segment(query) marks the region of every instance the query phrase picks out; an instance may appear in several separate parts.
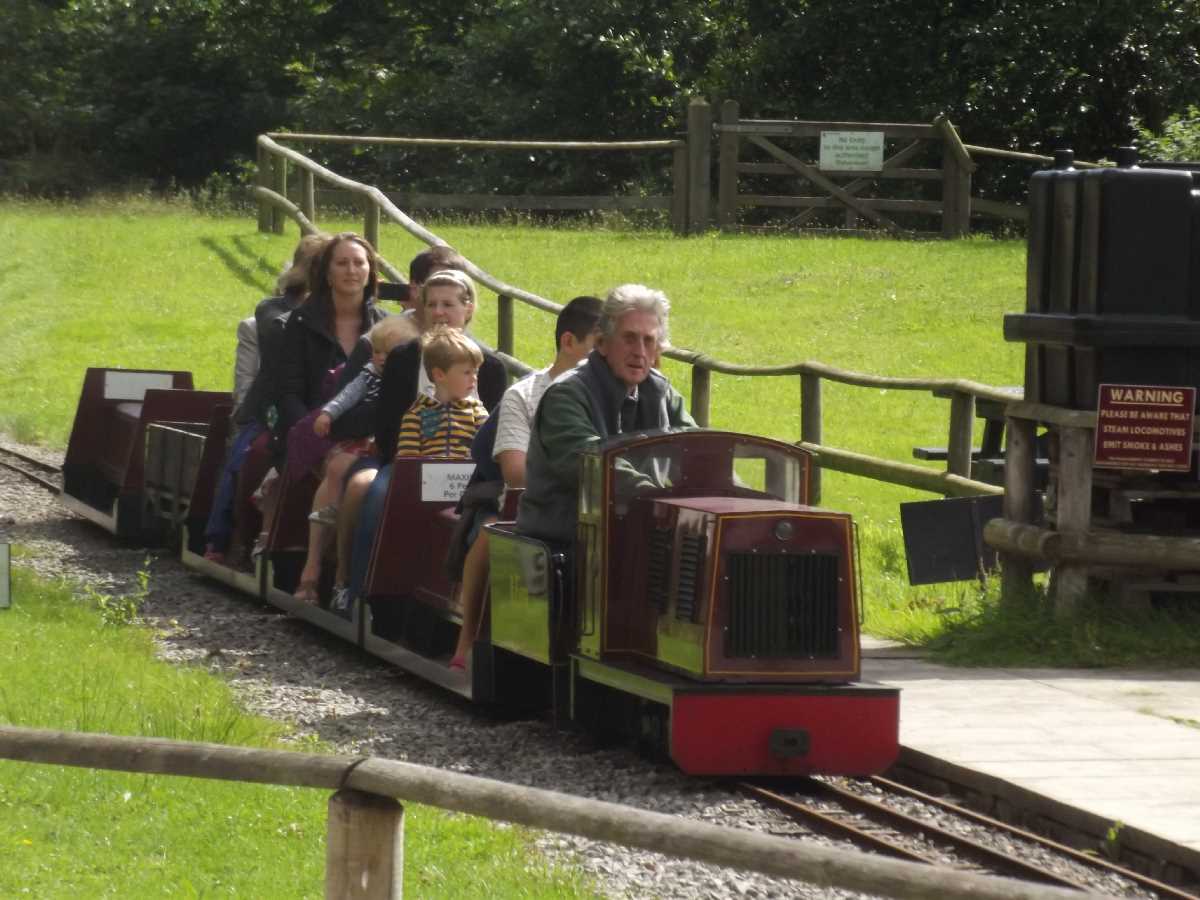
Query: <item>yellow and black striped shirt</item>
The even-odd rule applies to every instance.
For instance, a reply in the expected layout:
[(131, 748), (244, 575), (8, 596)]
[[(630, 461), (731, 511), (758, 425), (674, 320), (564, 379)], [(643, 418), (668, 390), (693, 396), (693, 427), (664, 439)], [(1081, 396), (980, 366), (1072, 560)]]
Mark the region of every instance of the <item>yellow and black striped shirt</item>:
[(488, 416), (487, 410), (478, 399), (468, 398), (443, 404), (422, 393), (405, 414), (400, 425), (396, 457), (439, 456), (469, 458), (472, 441), (478, 429)]

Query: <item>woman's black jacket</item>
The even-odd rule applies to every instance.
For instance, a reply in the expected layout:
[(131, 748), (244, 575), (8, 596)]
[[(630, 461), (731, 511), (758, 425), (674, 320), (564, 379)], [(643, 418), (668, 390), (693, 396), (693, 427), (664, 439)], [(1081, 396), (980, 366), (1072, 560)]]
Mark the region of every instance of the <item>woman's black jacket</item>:
[[(276, 431), (284, 439), (293, 424), (324, 401), (322, 388), (329, 371), (348, 359), (337, 339), (313, 312), (312, 306), (307, 302), (292, 312), (284, 329), (279, 381), (279, 420)], [(360, 336), (387, 314), (368, 299), (363, 306)]]
[(259, 370), (238, 412), (238, 425), (244, 425), (253, 421), (264, 425), (268, 423), (270, 408), (278, 402), (278, 396), (284, 331), (288, 316), (302, 297), (274, 296), (260, 301), (255, 310), (255, 316), (259, 354)]

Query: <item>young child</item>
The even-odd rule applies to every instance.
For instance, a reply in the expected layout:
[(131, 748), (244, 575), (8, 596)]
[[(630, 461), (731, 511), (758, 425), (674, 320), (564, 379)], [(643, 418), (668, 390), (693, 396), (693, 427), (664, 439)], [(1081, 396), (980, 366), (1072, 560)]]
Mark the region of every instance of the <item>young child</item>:
[(458, 329), (440, 325), (429, 329), (421, 338), (422, 364), (434, 387), (434, 397), (421, 393), (402, 418), (398, 438), (396, 456), (439, 456), (469, 458), (472, 441), (480, 425), (486, 420), (488, 412), (475, 395), (478, 370), (484, 359), (476, 343)]
[[(317, 437), (328, 438), (335, 422), (356, 405), (375, 402), (379, 395), (383, 367), (388, 353), (397, 346), (416, 337), (418, 331), (409, 318), (393, 315), (384, 318), (374, 325), (366, 335), (371, 344), (372, 360), (335, 397), (325, 404), (313, 421), (312, 429)], [(351, 464), (364, 452), (369, 449), (370, 439), (348, 439), (336, 445), (327, 455), (323, 481), (317, 493), (323, 503), (309, 517), (311, 521), (327, 524), (334, 524), (346, 472)]]

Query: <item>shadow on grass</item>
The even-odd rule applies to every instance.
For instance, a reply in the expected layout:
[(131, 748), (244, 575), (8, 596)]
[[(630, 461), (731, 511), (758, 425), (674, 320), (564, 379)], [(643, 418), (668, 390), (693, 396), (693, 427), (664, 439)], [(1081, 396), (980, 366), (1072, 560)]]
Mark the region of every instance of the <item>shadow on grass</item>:
[[(212, 237), (201, 237), (200, 242), (223, 262), (228, 270), (242, 283), (266, 296), (273, 292), (274, 272), (270, 272), (271, 280), (262, 277), (265, 263), (258, 254), (253, 254), (243, 247), (236, 248), (243, 254), (252, 258), (253, 263), (249, 265)], [(232, 239), (236, 246), (237, 239)]]
[(258, 270), (269, 277), (274, 281), (283, 269), (285, 263), (291, 260), (282, 260), (277, 268), (260, 252), (249, 245), (245, 238), (239, 235), (235, 235), (231, 239), (236, 248), (241, 252), (244, 257), (253, 258)]

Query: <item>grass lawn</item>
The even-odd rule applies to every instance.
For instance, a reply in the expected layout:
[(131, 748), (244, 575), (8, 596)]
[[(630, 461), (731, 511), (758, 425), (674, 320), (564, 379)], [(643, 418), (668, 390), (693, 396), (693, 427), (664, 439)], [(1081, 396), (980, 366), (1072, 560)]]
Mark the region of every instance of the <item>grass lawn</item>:
[[(319, 790), (0, 762), (0, 820), (4, 822), (0, 863), (0, 897), (215, 897), (294, 898), (323, 896), (327, 792)], [(93, 604), (74, 600), (68, 587), (39, 581), (16, 567), (12, 609), (0, 611), (0, 724), (226, 743), (231, 745), (278, 748), (286, 733), (281, 725), (240, 712), (224, 682), (198, 669), (176, 667), (154, 660), (150, 633), (144, 629), (106, 624)], [(405, 886), (411, 896), (557, 898), (595, 895), (581, 880), (546, 865), (532, 847), (530, 831), (410, 804), (405, 807)], [(311, 742), (302, 749), (322, 751)]]
[[(663, 288), (673, 301), (672, 342), (733, 363), (764, 365), (809, 360), (881, 375), (962, 377), (997, 385), (1022, 384), (1023, 347), (1002, 341), (1002, 315), (1024, 308), (1025, 243), (981, 238), (954, 242), (711, 235), (684, 240), (662, 232), (450, 224), (433, 229), (483, 268), (505, 281), (563, 303), (579, 293), (601, 294), (620, 282), (638, 281)], [(293, 226), (285, 236), (259, 234), (251, 216), (224, 218), (198, 215), (185, 205), (129, 201), (73, 207), (0, 203), (0, 236), (9, 252), (0, 266), (0, 302), (7, 326), (0, 335), (0, 431), (60, 446), (65, 444), (84, 371), (87, 365), (190, 369), (200, 388), (230, 389), (236, 324), (270, 288), (298, 236)], [(950, 646), (987, 619), (977, 613), (994, 605), (994, 595), (962, 583), (917, 589), (908, 587), (897, 504), (933, 495), (827, 471), (822, 503), (854, 514), (862, 535), (866, 629), (877, 635)], [(829, 445), (909, 462), (913, 446), (945, 445), (950, 402), (924, 393), (850, 387), (825, 383), (823, 440)], [(712, 385), (712, 425), (794, 441), (799, 438), (799, 379), (715, 376)], [(553, 352), (553, 317), (518, 303), (516, 314), (517, 356), (539, 365)], [(381, 232), (381, 252), (402, 270), (422, 245), (392, 224)], [(1029, 648), (982, 640), (976, 662), (1040, 660)], [(484, 340), (496, 341), (495, 303), (485, 292), (473, 328)], [(691, 381), (687, 368), (667, 360), (665, 370), (686, 395)], [(361, 229), (359, 221), (321, 221), (321, 227)]]

